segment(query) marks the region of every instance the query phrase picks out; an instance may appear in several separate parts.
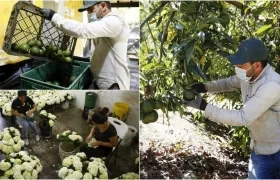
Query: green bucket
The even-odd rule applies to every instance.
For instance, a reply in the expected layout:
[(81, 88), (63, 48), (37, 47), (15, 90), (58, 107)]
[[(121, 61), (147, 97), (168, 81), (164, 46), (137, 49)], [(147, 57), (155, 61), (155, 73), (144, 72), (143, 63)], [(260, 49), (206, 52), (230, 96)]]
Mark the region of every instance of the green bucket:
[(95, 106), (96, 101), (98, 96), (96, 93), (90, 92), (86, 92), (85, 102), (85, 106), (90, 109), (90, 108), (94, 108)]

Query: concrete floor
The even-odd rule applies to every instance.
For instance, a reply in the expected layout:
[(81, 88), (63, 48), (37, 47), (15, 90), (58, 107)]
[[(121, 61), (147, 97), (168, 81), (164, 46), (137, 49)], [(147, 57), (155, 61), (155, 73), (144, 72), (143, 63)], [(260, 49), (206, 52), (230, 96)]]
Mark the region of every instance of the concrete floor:
[[(42, 167), (43, 165), (43, 170), (39, 177), (41, 179), (58, 179), (57, 171), (59, 170), (61, 165), (61, 161), (59, 155), (59, 142), (56, 138), (56, 134), (60, 133), (66, 130), (70, 130), (75, 131), (85, 139), (90, 131), (90, 127), (88, 126), (86, 121), (82, 119), (82, 111), (74, 107), (70, 106), (68, 110), (64, 110), (59, 106), (54, 108), (52, 113), (52, 108), (47, 111), (57, 116), (57, 120), (53, 128), (53, 136), (49, 139), (41, 139), (38, 143), (35, 139), (35, 136), (32, 132), (30, 139), (30, 145), (24, 149), (33, 155), (37, 156), (41, 161)], [(138, 136), (130, 147), (126, 147), (120, 146), (119, 148), (116, 165), (115, 167), (113, 159), (112, 157), (110, 161), (107, 166), (108, 170), (109, 179), (117, 177), (123, 174), (128, 172), (132, 172), (139, 173), (139, 166), (135, 164), (135, 160), (139, 155)], [(1, 132), (5, 127), (15, 126), (11, 122), (11, 117), (4, 117), (0, 116), (0, 128)], [(0, 157), (2, 160), (3, 156)]]

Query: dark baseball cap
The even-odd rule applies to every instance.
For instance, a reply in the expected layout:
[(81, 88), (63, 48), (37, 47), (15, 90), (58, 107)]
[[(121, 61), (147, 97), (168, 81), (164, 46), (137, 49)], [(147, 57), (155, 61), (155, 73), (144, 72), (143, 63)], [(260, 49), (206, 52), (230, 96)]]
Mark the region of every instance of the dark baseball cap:
[(258, 39), (254, 38), (250, 38), (250, 39), (245, 40), (241, 43), (237, 52), (236, 53), (229, 56), (227, 56), (227, 58), (233, 65), (237, 65), (242, 64), (253, 61), (263, 61), (267, 59), (268, 55), (268, 51), (266, 47), (262, 41)]
[(103, 2), (105, 1), (97, 0), (84, 0), (83, 2), (84, 6), (78, 9), (79, 12), (82, 12), (86, 10), (90, 7), (99, 3)]

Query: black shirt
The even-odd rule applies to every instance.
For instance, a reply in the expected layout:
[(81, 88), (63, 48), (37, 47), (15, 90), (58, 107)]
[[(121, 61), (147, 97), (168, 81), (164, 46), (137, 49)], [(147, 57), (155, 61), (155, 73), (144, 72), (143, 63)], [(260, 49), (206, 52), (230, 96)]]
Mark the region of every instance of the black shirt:
[[(95, 128), (94, 133), (94, 137), (97, 141), (110, 142), (110, 140), (109, 139), (115, 136), (117, 136), (117, 132), (115, 127), (111, 124), (110, 123), (108, 129), (101, 133), (99, 129), (97, 128)], [(107, 152), (111, 152), (113, 148), (112, 147), (100, 146), (98, 147), (103, 149), (103, 150)]]
[(20, 98), (15, 98), (17, 99), (13, 100), (12, 105), (12, 109), (16, 110), (18, 113), (26, 115), (26, 112), (33, 108), (34, 103), (32, 99), (30, 97), (26, 96), (26, 99), (25, 104), (22, 104), (20, 100), (18, 99)]

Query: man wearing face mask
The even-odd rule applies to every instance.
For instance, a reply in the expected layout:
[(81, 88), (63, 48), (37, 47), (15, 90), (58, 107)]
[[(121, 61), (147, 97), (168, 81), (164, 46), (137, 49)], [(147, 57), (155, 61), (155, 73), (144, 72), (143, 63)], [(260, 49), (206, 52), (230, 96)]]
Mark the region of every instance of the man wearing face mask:
[[(247, 126), (250, 132), (252, 153), (249, 162), (249, 179), (280, 179), (280, 75), (275, 72), (268, 63), (267, 65), (268, 51), (262, 41), (252, 38), (242, 42), (236, 54), (228, 56), (227, 58), (235, 67), (236, 75), (228, 78), (206, 83), (195, 83), (191, 88), (197, 92), (197, 96), (195, 100), (188, 102), (184, 101), (184, 105), (205, 111), (205, 117), (212, 121), (234, 126)], [(211, 92), (218, 92), (233, 91), (241, 88), (243, 107), (239, 110), (231, 110), (220, 108), (206, 102), (199, 93)]]
[(41, 10), (43, 17), (53, 22), (56, 27), (71, 36), (88, 39), (94, 39), (94, 51), (91, 58), (91, 70), (95, 79), (96, 84), (99, 89), (113, 89), (130, 90), (130, 77), (127, 59), (127, 48), (128, 38), (130, 31), (129, 27), (122, 17), (115, 12), (111, 12), (111, 5), (109, 1), (89, 0), (84, 1), (84, 6), (77, 10), (80, 12), (87, 11), (88, 13), (89, 23), (83, 23), (64, 18), (54, 11), (50, 9), (45, 9)]

